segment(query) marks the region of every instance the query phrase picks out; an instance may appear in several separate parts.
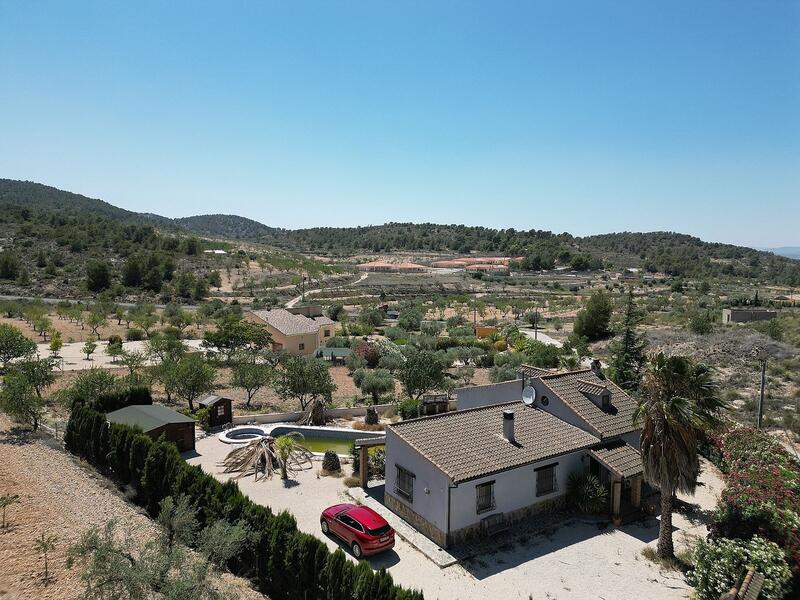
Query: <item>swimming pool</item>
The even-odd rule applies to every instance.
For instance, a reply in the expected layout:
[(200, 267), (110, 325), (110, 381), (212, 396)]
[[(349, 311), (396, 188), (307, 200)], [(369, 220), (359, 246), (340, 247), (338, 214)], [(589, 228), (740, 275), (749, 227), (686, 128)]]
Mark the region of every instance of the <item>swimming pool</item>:
[(345, 428), (300, 426), (288, 424), (277, 424), (275, 425), (246, 425), (234, 427), (220, 434), (219, 439), (225, 443), (234, 444), (247, 443), (259, 437), (271, 436), (276, 438), (288, 433), (297, 432), (303, 435), (303, 439), (300, 443), (313, 452), (321, 454), (328, 450), (332, 450), (341, 455), (348, 455), (353, 441), (357, 439), (374, 438), (383, 438), (384, 434), (380, 432), (368, 432)]

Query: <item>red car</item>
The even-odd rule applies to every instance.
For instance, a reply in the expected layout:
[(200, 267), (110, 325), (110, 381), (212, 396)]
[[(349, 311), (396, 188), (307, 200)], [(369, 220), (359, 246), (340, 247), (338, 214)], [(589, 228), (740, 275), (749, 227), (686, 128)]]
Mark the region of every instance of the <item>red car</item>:
[(345, 503), (332, 506), (323, 511), (320, 522), (323, 533), (332, 533), (347, 544), (356, 558), (373, 554), (387, 550), (393, 547), (395, 542), (395, 532), (385, 519), (368, 507)]

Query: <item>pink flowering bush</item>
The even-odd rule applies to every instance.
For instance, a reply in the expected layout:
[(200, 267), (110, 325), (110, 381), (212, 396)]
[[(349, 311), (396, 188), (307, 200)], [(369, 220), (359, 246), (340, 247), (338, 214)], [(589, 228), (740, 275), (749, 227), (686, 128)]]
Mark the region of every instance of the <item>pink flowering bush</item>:
[(746, 539), (758, 535), (779, 545), (784, 552), (786, 559), (796, 578), (800, 575), (800, 465), (777, 440), (765, 433), (751, 428), (735, 428), (721, 434), (713, 441), (721, 452), (721, 467), (725, 474), (727, 484), (714, 517), (713, 534), (717, 537)]

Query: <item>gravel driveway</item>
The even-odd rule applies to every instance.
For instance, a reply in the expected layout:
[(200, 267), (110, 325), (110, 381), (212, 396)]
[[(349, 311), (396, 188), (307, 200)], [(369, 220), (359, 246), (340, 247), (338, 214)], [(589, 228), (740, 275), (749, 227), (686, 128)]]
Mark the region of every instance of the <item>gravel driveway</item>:
[[(524, 540), (476, 557), (463, 564), (440, 569), (408, 543), (398, 539), (394, 550), (369, 560), (375, 568), (386, 567), (396, 581), (404, 586), (423, 589), (427, 600), (441, 600), (616, 599), (633, 599), (668, 600), (689, 597), (691, 590), (681, 574), (662, 570), (642, 557), (641, 552), (646, 544), (656, 544), (658, 521), (652, 518), (648, 523), (600, 530), (596, 524), (575, 522), (570, 526)], [(319, 527), (320, 512), (328, 505), (349, 500), (341, 479), (317, 476), (318, 464), (313, 469), (302, 472), (294, 481), (286, 483), (278, 479), (255, 481), (250, 477), (239, 481), (240, 489), (252, 499), (277, 511), (286, 510), (294, 515), (300, 529), (323, 539), (331, 550), (339, 546), (336, 541), (323, 535)], [(694, 500), (699, 505), (691, 520), (677, 513), (674, 518), (676, 544), (680, 546), (685, 534), (704, 535), (703, 511), (712, 508), (721, 483), (711, 467), (706, 469), (704, 479), (709, 481)], [(188, 460), (224, 481), (228, 476), (221, 474), (217, 464), (232, 447), (208, 436), (197, 443), (197, 456)]]

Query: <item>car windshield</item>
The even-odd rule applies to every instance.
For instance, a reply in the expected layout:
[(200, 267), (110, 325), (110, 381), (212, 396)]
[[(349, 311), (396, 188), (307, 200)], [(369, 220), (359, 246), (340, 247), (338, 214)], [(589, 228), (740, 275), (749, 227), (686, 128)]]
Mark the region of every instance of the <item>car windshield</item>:
[(381, 536), (385, 535), (390, 531), (391, 527), (388, 524), (381, 527), (374, 529), (367, 529), (368, 533), (373, 536)]

